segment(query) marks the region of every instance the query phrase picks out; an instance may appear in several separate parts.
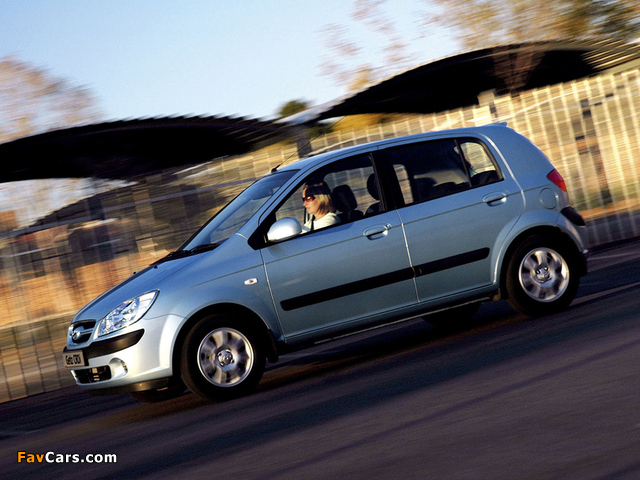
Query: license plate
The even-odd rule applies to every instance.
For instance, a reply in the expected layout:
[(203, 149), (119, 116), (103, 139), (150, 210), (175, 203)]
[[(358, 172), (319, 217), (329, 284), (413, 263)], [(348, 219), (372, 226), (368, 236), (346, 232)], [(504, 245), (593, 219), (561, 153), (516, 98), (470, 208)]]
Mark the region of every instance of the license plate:
[(73, 368), (81, 366), (86, 366), (85, 358), (82, 350), (75, 351), (63, 352), (63, 362), (66, 368)]

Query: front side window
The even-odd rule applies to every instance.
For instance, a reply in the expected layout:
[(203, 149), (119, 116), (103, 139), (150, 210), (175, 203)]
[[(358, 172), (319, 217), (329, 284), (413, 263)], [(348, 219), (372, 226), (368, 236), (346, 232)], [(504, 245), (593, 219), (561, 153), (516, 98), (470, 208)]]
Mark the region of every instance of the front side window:
[(303, 233), (311, 232), (339, 224), (351, 222), (363, 218), (366, 212), (379, 211), (378, 183), (374, 171), (369, 153), (340, 160), (318, 170), (305, 178), (288, 198), (275, 212), (275, 221), (287, 217), (297, 219), (303, 227)]
[(474, 139), (461, 138), (463, 139), (446, 139), (410, 144), (388, 148), (385, 153), (392, 164), (399, 183), (405, 205), (410, 205), (442, 197), (501, 180), (502, 178), (487, 148), (480, 142)]

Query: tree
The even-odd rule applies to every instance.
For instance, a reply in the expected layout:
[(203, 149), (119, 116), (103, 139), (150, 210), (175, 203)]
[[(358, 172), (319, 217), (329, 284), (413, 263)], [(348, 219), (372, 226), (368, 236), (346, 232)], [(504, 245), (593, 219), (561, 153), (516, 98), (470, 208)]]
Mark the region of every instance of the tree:
[(321, 74), (333, 77), (339, 85), (345, 86), (349, 91), (354, 91), (380, 80), (391, 71), (411, 67), (415, 62), (415, 58), (409, 51), (409, 44), (405, 42), (396, 23), (387, 17), (384, 7), (386, 0), (354, 0), (350, 17), (372, 35), (373, 41), (368, 43), (368, 49), (375, 49), (375, 57), (380, 59), (379, 63), (374, 64), (366, 60), (366, 48), (359, 42), (349, 39), (348, 34), (349, 30), (346, 26), (339, 24), (329, 24), (320, 32), (324, 43), (330, 53), (324, 55), (320, 66)]
[(565, 39), (576, 40), (632, 40), (640, 36), (640, 2), (635, 0), (495, 0), (424, 0), (425, 5), (430, 9), (422, 15), (425, 28), (435, 25), (452, 28), (462, 47), (468, 49), (475, 49), (503, 44)]
[(284, 118), (306, 110), (309, 106), (308, 102), (298, 99), (289, 101), (281, 106), (277, 113), (278, 118)]
[[(422, 35), (429, 35), (435, 26), (448, 28), (463, 49), (477, 49), (516, 43), (551, 40), (607, 40), (632, 40), (640, 37), (640, 0), (422, 0), (423, 10), (417, 13)], [(366, 41), (357, 40), (348, 36), (355, 30), (341, 24), (329, 24), (321, 31), (323, 41), (328, 50), (321, 63), (321, 74), (332, 76), (338, 84), (353, 91), (379, 81), (385, 76), (416, 65), (415, 56), (410, 53), (411, 43), (404, 41), (400, 32), (408, 32), (410, 25), (399, 26), (388, 16), (393, 3), (386, 0), (351, 0), (353, 26), (362, 26), (375, 35)], [(380, 59), (374, 64), (364, 58)], [(365, 55), (375, 50), (374, 55)]]
[[(0, 58), (0, 143), (47, 131), (100, 121), (101, 116), (94, 98), (86, 88), (72, 86), (64, 80), (55, 78), (42, 69), (35, 68), (12, 57)], [(0, 184), (0, 211), (7, 209), (13, 210), (19, 226), (27, 225), (47, 211), (61, 207), (61, 200), (64, 204), (76, 201), (79, 196), (85, 196), (96, 187), (88, 180), (35, 180)], [(103, 188), (107, 187), (107, 182), (101, 182)], [(28, 197), (30, 201), (23, 201)]]
[(85, 88), (72, 86), (64, 80), (52, 77), (49, 73), (41, 69), (35, 68), (12, 57), (0, 58), (0, 142), (5, 142), (22, 137), (44, 132), (50, 130), (74, 126), (98, 121), (101, 117), (92, 94)]
[[(299, 146), (299, 154), (308, 153), (310, 150), (310, 139), (313, 138), (330, 133), (332, 130), (332, 126), (323, 122), (319, 122), (297, 130), (295, 140)], [(285, 118), (308, 109), (311, 105), (307, 101), (299, 99), (291, 100), (281, 106), (277, 113), (278, 118)], [(293, 140), (289, 140), (284, 143), (289, 143)]]

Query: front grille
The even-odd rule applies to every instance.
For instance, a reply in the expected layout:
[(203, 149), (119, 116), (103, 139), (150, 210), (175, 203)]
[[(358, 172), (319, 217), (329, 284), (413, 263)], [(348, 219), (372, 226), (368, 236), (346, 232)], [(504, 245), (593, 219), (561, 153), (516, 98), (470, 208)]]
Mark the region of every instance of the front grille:
[(85, 369), (78, 370), (74, 370), (74, 373), (79, 384), (94, 383), (111, 379), (111, 370), (109, 366), (103, 366), (101, 367), (97, 367)]
[(68, 337), (69, 339), (68, 345), (85, 343), (91, 338), (96, 322), (95, 320), (87, 320), (73, 323), (69, 327)]

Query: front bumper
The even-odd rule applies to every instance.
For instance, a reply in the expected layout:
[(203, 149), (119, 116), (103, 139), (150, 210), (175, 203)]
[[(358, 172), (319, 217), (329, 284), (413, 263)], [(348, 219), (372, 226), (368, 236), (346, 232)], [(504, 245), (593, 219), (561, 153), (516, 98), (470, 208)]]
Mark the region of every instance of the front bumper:
[[(74, 349), (64, 348), (63, 353), (72, 353), (81, 351), (85, 359), (92, 365), (90, 360), (101, 357), (110, 356), (135, 345), (140, 341), (144, 334), (144, 330), (136, 330), (116, 337), (94, 342), (86, 348)], [(116, 361), (108, 361), (107, 364), (88, 368), (82, 368), (72, 369), (71, 372), (78, 385), (88, 384), (107, 381), (118, 375), (117, 371), (122, 370), (124, 374), (128, 373), (128, 369), (125, 363)]]
[(62, 352), (70, 353), (81, 349), (86, 359), (94, 358), (114, 353), (132, 346), (138, 343), (144, 334), (144, 330), (139, 330), (116, 337), (94, 342), (86, 348), (78, 349), (70, 349), (66, 346)]
[(85, 345), (67, 345), (62, 353), (67, 354), (81, 351), (86, 364), (69, 368), (77, 384), (86, 390), (125, 391), (134, 391), (143, 389), (158, 388), (166, 385), (155, 386), (158, 382), (163, 383), (173, 375), (172, 358), (173, 343), (181, 320), (179, 317), (168, 316), (163, 319), (158, 318), (136, 324), (137, 330), (122, 333), (112, 337), (94, 341)]

